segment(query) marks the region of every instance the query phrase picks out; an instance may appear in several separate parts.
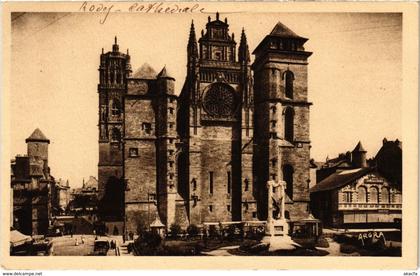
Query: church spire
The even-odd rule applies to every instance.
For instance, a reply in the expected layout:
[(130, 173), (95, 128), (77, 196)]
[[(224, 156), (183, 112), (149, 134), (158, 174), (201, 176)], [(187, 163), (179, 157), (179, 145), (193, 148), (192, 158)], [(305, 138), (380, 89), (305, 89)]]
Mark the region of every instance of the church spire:
[(239, 62), (241, 62), (248, 63), (250, 60), (249, 47), (248, 47), (246, 35), (244, 29), (242, 29), (241, 37), (238, 52), (238, 56)]
[(114, 39), (113, 52), (119, 52), (119, 45), (117, 43), (117, 37), (116, 35)]
[(189, 59), (190, 58), (198, 58), (198, 50), (196, 37), (194, 25), (194, 23), (192, 20), (191, 25), (189, 39), (187, 49)]

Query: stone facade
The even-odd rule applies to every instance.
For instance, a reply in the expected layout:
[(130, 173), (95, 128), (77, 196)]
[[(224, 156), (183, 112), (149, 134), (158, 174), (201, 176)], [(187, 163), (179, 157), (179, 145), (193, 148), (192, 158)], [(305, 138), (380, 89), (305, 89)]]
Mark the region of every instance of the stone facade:
[(11, 165), (11, 186), (13, 193), (13, 227), (25, 234), (30, 235), (42, 235), (47, 234), (52, 213), (52, 191), (54, 188), (55, 180), (50, 174), (50, 169), (48, 166), (48, 146), (50, 142), (40, 130), (36, 129), (26, 141), (27, 145), (27, 155), (21, 156), (16, 156)]
[(70, 191), (69, 180), (65, 181), (61, 179), (59, 179), (55, 184), (55, 193), (56, 197), (53, 208), (55, 208), (57, 214), (64, 214), (67, 209), (68, 206), (70, 201)]
[[(187, 78), (180, 95), (178, 119), (179, 123), (179, 134), (183, 145), (179, 165), (180, 173), (179, 186), (183, 187), (181, 195), (187, 203), (190, 223), (199, 224), (204, 222), (237, 221), (244, 219), (252, 220), (252, 213), (256, 214), (255, 198), (252, 193), (253, 176), (252, 171), (252, 139), (253, 135), (252, 116), (252, 81), (249, 52), (245, 34), (242, 33), (237, 56), (236, 52), (236, 42), (233, 34), (229, 34), (227, 20), (221, 21), (218, 14), (213, 22), (210, 18), (197, 46), (194, 25), (191, 26), (188, 48), (188, 69)], [(242, 191), (242, 186), (245, 182), (249, 183), (246, 191)]]
[(255, 59), (253, 66), (255, 83), (254, 95), (255, 120), (254, 124), (255, 134), (255, 153), (254, 151), (256, 186), (259, 191), (257, 195), (259, 205), (258, 212), (261, 219), (266, 217), (267, 207), (265, 183), (270, 179), (274, 180), (283, 179), (287, 182), (286, 193), (287, 197), (286, 204), (286, 217), (295, 220), (309, 216), (309, 169), (310, 161), (309, 116), (309, 108), (311, 104), (307, 100), (308, 88), (307, 72), (308, 58), (312, 53), (304, 51), (303, 46), (307, 39), (299, 36), (279, 22), (272, 31), (257, 47), (254, 51)]
[[(187, 76), (179, 97), (174, 94), (174, 81), (165, 67), (158, 75), (147, 63), (131, 75), (130, 55), (120, 53), (116, 41), (112, 51), (101, 55), (99, 94), (100, 101), (99, 140), (100, 155), (99, 168), (99, 192), (107, 202), (107, 188), (120, 193), (124, 203), (124, 222), (126, 231), (135, 232), (140, 224), (147, 226), (158, 217), (168, 227), (173, 223), (184, 225), (214, 222), (265, 220), (267, 216), (267, 180), (283, 178), (289, 183), (289, 199), (287, 209), (293, 219), (305, 218), (308, 214), (309, 152), (309, 105), (307, 98), (307, 59), (311, 53), (304, 51), (303, 44), (307, 39), (299, 37), (280, 23), (274, 29), (261, 43), (255, 51), (256, 58), (252, 68), (246, 34), (242, 31), (238, 47), (233, 33), (229, 32), (228, 19), (220, 20), (217, 13), (215, 20), (208, 19), (205, 30), (197, 41), (194, 24), (192, 24), (187, 49)], [(106, 186), (113, 179), (119, 190)], [(272, 43), (284, 43), (284, 47), (272, 48)], [(122, 105), (116, 111), (116, 101)], [(115, 207), (120, 204), (115, 200)]]
[(123, 190), (124, 192), (124, 173), (123, 169), (124, 161), (123, 141), (124, 129), (123, 125), (124, 119), (123, 106), (127, 80), (131, 71), (129, 54), (120, 53), (116, 38), (111, 52), (104, 53), (103, 48), (100, 58), (98, 91), (99, 97), (99, 153), (98, 176), (98, 188), (100, 203), (100, 215), (104, 221), (118, 221), (122, 220), (124, 213)]

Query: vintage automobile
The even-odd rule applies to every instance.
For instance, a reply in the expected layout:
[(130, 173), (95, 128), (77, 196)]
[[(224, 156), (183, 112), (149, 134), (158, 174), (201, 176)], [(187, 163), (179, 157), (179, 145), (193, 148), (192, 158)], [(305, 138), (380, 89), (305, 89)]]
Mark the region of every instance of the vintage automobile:
[(35, 255), (40, 255), (47, 256), (51, 254), (52, 245), (52, 241), (51, 241), (47, 238), (41, 235), (35, 235), (34, 237), (33, 235), (32, 254)]
[(104, 239), (97, 239), (99, 240), (95, 240), (94, 245), (94, 250), (93, 255), (98, 256), (106, 256), (108, 251), (110, 248), (110, 244), (108, 240)]

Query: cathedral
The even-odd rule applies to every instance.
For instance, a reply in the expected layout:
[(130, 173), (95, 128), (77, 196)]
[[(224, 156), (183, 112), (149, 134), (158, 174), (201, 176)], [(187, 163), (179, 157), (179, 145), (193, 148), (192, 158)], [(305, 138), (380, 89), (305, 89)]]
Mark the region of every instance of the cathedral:
[(98, 175), (101, 219), (107, 223), (109, 230), (136, 232), (139, 226), (148, 226), (159, 221), (167, 227), (175, 223), (185, 227), (190, 224), (200, 225), (213, 222), (250, 221), (264, 221), (267, 217), (267, 180), (286, 180), (286, 217), (293, 220), (307, 218), (309, 214), (309, 168), (310, 164), (309, 109), (307, 79), (308, 57), (312, 54), (303, 48), (307, 39), (298, 35), (280, 22), (273, 29), (259, 44), (252, 53), (256, 56), (252, 64), (246, 35), (243, 29), (237, 46), (234, 34), (230, 33), (227, 19), (221, 20), (218, 13), (213, 21), (210, 17), (198, 40), (192, 22), (187, 45), (187, 70), (185, 82), (179, 95), (175, 95), (174, 86), (175, 80), (166, 66), (157, 72), (146, 63), (136, 71), (132, 71), (129, 52), (120, 52), (116, 37), (111, 51), (100, 54), (98, 94), (99, 98), (99, 154)]

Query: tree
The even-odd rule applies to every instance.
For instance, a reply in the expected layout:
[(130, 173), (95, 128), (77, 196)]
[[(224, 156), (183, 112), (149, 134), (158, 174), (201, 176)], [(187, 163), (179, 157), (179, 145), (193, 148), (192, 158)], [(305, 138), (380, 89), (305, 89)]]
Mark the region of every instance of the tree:
[(181, 233), (181, 228), (179, 224), (173, 223), (172, 225), (171, 223), (170, 230), (171, 235), (173, 238), (177, 238), (178, 234)]
[(191, 238), (192, 237), (193, 237), (197, 236), (199, 232), (199, 228), (194, 224), (190, 224), (187, 228), (187, 232)]

